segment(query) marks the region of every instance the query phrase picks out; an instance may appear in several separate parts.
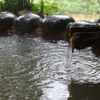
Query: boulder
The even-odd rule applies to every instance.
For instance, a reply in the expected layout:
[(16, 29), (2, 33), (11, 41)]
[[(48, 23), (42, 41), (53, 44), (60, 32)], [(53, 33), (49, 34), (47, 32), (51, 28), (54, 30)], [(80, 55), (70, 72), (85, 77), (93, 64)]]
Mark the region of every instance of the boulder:
[(10, 29), (14, 24), (14, 23), (16, 16), (13, 14), (9, 12), (4, 11), (6, 12), (1, 12), (0, 15), (0, 29)]
[(63, 32), (68, 24), (68, 23), (73, 22), (75, 22), (74, 18), (70, 17), (72, 16), (64, 15), (53, 15), (49, 16), (43, 19), (41, 23), (41, 27), (44, 33), (56, 34), (57, 33), (58, 34)]
[(18, 17), (15, 22), (15, 28), (18, 30), (33, 30), (39, 27), (40, 27), (41, 18), (36, 14), (30, 13), (26, 13), (28, 14), (24, 14)]

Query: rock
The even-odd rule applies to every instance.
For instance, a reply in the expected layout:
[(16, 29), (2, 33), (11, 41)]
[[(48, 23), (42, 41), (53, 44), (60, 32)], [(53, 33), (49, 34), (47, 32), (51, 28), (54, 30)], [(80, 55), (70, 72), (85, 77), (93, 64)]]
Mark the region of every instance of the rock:
[(69, 23), (69, 29), (73, 28), (74, 27), (81, 27), (90, 26), (94, 26), (99, 25), (97, 23), (88, 21), (82, 20), (83, 21), (78, 21), (71, 23)]
[(15, 24), (15, 28), (18, 30), (33, 30), (39, 27), (40, 27), (41, 18), (36, 14), (30, 13), (26, 13), (28, 14), (23, 14), (23, 15), (18, 17), (16, 20)]
[[(67, 30), (70, 30), (71, 31), (71, 36), (74, 32), (90, 32), (91, 31), (92, 32), (92, 31), (95, 31), (95, 29), (94, 28), (96, 28), (96, 27), (100, 26), (100, 24), (99, 23), (91, 22), (90, 21), (84, 21), (83, 19), (82, 21), (76, 21), (76, 22), (70, 23), (67, 25)], [(95, 27), (92, 29), (92, 27)], [(91, 28), (90, 27), (91, 27)], [(90, 28), (90, 29), (89, 28)]]
[(53, 34), (57, 33), (58, 34), (65, 30), (65, 26), (66, 27), (68, 23), (72, 22), (76, 22), (75, 21), (71, 16), (65, 15), (51, 15), (53, 16), (49, 16), (43, 19), (41, 23), (41, 27), (45, 34), (46, 33), (51, 33), (49, 34), (55, 33)]
[(94, 22), (99, 23), (100, 23), (100, 17), (99, 19), (95, 19)]
[(100, 88), (100, 83), (95, 83), (91, 82), (83, 83), (75, 82), (71, 82), (71, 83), (68, 88), (69, 88), (70, 95), (68, 100), (100, 100), (100, 94), (99, 96)]
[(9, 29), (14, 25), (15, 17), (16, 19), (15, 15), (9, 12), (4, 11), (6, 12), (1, 12), (0, 15), (0, 29)]

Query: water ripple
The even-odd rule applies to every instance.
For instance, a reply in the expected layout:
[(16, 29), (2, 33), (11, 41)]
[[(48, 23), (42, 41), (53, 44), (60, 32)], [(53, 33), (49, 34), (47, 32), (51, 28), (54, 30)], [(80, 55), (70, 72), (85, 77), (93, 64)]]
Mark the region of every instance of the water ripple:
[(0, 87), (1, 85), (0, 92), (0, 100), (67, 100), (67, 99), (69, 95), (68, 85), (69, 85), (71, 80), (75, 80), (76, 81), (85, 83), (86, 82), (92, 82), (97, 83), (95, 82), (100, 82), (100, 58), (98, 58), (92, 54), (91, 49), (92, 48), (87, 48), (81, 51), (75, 50), (73, 54), (72, 61), (72, 65), (67, 65), (67, 56), (68, 44), (65, 40), (61, 40), (54, 42), (46, 41), (40, 37), (36, 37), (27, 35), (23, 36), (13, 35), (14, 36), (4, 37), (0, 37), (0, 57), (3, 59), (0, 59)]

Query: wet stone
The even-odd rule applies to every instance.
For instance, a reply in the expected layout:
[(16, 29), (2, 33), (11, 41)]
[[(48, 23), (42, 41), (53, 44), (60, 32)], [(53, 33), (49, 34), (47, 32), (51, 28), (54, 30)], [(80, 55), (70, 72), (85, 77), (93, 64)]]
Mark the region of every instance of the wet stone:
[(100, 23), (100, 18), (96, 19), (95, 18), (94, 22), (99, 23)]
[(66, 27), (68, 23), (72, 22), (76, 22), (75, 21), (71, 16), (65, 15), (51, 15), (53, 16), (49, 16), (43, 19), (41, 23), (41, 27), (45, 33), (52, 33), (50, 34), (55, 33), (60, 33), (65, 30), (65, 26)]
[(99, 96), (100, 88), (100, 83), (96, 83), (96, 84), (91, 82), (89, 83), (83, 83), (75, 82), (71, 82), (71, 84), (69, 86), (70, 96), (68, 100), (100, 100), (100, 94)]
[(78, 21), (71, 23), (68, 24), (68, 28), (70, 29), (75, 27), (79, 27), (92, 26), (98, 26), (99, 24), (94, 22), (86, 21), (82, 20), (84, 21)]
[[(95, 27), (100, 26), (100, 24), (98, 23), (88, 21), (84, 20), (82, 20), (80, 21), (72, 22), (68, 23), (67, 27), (66, 25), (66, 30), (64, 31), (69, 32), (71, 31), (71, 35), (75, 32), (85, 32), (83, 31), (88, 32), (90, 29), (87, 28), (91, 27)], [(83, 29), (84, 28), (85, 28), (87, 29)], [(92, 29), (92, 31), (93, 31), (93, 30)]]
[(0, 15), (0, 29), (8, 29), (10, 28), (14, 25), (15, 17), (16, 19), (15, 15), (9, 12), (8, 12), (4, 11), (6, 12), (1, 12)]
[(15, 22), (15, 26), (17, 30), (34, 30), (34, 29), (39, 27), (40, 25), (41, 18), (36, 14), (30, 13), (26, 13), (28, 14), (24, 14), (18, 17)]

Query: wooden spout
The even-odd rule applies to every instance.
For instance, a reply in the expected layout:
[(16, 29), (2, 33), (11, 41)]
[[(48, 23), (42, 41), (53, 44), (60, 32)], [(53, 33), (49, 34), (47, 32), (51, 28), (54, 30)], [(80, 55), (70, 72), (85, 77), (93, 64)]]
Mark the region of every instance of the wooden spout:
[(70, 37), (69, 46), (71, 46), (72, 50), (72, 54), (74, 51), (74, 41), (73, 36), (71, 39)]
[(79, 49), (83, 49), (87, 47), (95, 46), (100, 45), (100, 32), (76, 32), (75, 34), (74, 32), (71, 38), (73, 39), (73, 43), (72, 43), (74, 48)]
[(75, 29), (75, 27), (71, 29), (71, 38), (70, 38), (72, 42), (73, 47), (73, 51), (76, 47), (76, 49), (83, 49), (87, 47), (96, 46), (100, 45), (100, 26), (88, 26), (86, 27), (76, 27)]

